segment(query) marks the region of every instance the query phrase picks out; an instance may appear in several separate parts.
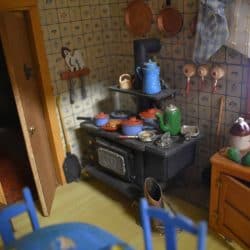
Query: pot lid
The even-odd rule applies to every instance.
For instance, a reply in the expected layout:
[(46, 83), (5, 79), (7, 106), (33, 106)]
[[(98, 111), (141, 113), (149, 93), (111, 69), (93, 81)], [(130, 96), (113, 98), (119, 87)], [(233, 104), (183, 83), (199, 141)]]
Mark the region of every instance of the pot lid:
[(155, 118), (156, 113), (160, 112), (160, 110), (155, 108), (151, 108), (149, 109), (148, 109), (139, 113), (140, 117), (144, 118), (148, 118), (155, 119), (156, 117)]
[(156, 62), (155, 62), (150, 59), (149, 58), (148, 62), (146, 62), (143, 64), (145, 68), (153, 68), (158, 67)]
[(166, 107), (166, 111), (174, 111), (179, 109), (175, 106), (176, 105), (170, 104)]
[(248, 124), (244, 119), (245, 118), (239, 117), (234, 123), (230, 130), (230, 134), (236, 136), (245, 136), (250, 134), (250, 128)]
[(109, 115), (103, 112), (98, 113), (95, 117), (95, 118), (101, 119), (99, 118), (107, 118), (108, 116)]
[(122, 121), (122, 125), (126, 125), (131, 126), (141, 125), (143, 123), (142, 120), (138, 119), (135, 117), (130, 117), (129, 119)]

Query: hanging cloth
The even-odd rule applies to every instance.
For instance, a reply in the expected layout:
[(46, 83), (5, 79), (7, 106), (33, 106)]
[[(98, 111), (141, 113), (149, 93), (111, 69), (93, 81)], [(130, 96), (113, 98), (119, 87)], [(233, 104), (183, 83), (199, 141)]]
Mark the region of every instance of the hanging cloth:
[(220, 49), (225, 43), (229, 35), (228, 25), (227, 20), (225, 14), (225, 9), (226, 5), (230, 3), (232, 0), (200, 0), (199, 7), (198, 21), (197, 24), (195, 42), (193, 55), (193, 59), (195, 63), (206, 63), (208, 59)]
[(233, 0), (232, 4), (228, 5), (226, 10), (226, 14), (228, 18), (228, 24), (230, 35), (227, 41), (226, 42), (226, 46), (227, 46), (236, 50), (242, 54), (250, 58), (250, 15), (249, 17), (250, 9), (250, 1), (248, 0)]

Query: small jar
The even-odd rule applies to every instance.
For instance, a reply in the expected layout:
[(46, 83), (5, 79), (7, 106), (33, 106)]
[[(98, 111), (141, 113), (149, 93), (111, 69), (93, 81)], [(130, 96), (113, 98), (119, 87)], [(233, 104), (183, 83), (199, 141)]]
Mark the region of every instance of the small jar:
[(234, 147), (241, 151), (249, 150), (250, 148), (250, 128), (247, 122), (241, 117), (239, 117), (234, 123), (230, 130), (230, 146), (233, 147)]

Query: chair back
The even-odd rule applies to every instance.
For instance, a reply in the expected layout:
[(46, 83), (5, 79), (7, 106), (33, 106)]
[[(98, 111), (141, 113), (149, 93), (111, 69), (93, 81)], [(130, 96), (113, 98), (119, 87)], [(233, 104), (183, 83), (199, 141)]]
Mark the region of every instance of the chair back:
[(147, 202), (145, 198), (140, 199), (140, 205), (141, 221), (143, 229), (144, 238), (145, 250), (153, 250), (152, 237), (150, 218), (154, 218), (159, 220), (163, 223), (165, 232), (165, 245), (167, 250), (177, 250), (176, 229), (181, 229), (195, 235), (198, 237), (197, 241), (197, 250), (206, 250), (206, 246), (207, 222), (201, 222), (196, 225), (188, 218), (181, 215), (174, 215), (161, 208), (150, 207)]
[(22, 202), (7, 206), (1, 210), (0, 211), (0, 234), (2, 238), (4, 245), (8, 245), (9, 244), (14, 240), (14, 236), (12, 223), (11, 220), (12, 218), (25, 212), (27, 212), (29, 216), (32, 226), (33, 230), (36, 230), (40, 228), (35, 208), (30, 190), (27, 187), (22, 190), (24, 199)]

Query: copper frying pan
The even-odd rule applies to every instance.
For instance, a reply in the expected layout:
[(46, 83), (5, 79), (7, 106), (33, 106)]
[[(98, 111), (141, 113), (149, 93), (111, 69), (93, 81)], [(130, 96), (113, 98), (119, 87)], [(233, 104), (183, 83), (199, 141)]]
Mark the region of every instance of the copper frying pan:
[(168, 36), (174, 36), (179, 33), (183, 25), (183, 18), (180, 12), (177, 10), (171, 7), (171, 0), (166, 0), (166, 7), (160, 11), (160, 13), (157, 18), (157, 25), (159, 30), (164, 33)]
[(152, 24), (153, 18), (152, 12), (150, 8), (144, 1), (145, 0), (132, 0), (128, 5), (128, 6), (125, 11), (125, 22), (128, 29), (134, 36), (142, 36), (149, 32)]

